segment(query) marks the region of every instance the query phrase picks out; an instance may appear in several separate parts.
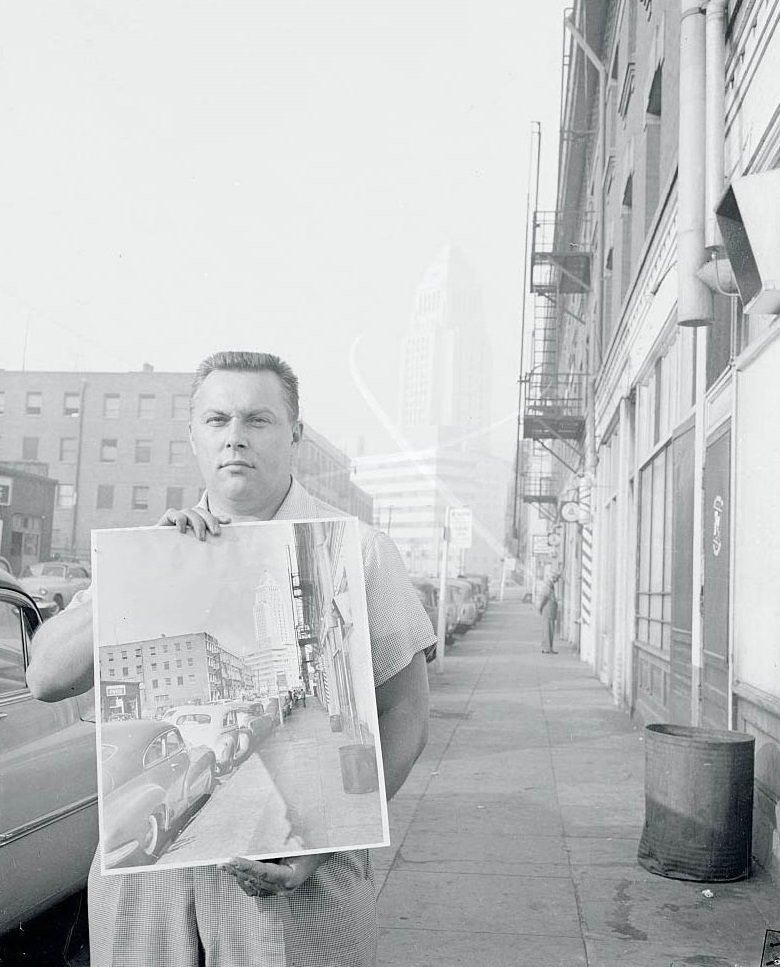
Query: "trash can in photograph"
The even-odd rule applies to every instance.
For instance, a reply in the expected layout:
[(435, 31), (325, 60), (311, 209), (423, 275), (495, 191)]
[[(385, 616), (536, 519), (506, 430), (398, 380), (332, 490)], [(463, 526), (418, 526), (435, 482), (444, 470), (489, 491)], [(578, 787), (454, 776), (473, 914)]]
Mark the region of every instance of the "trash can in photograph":
[(374, 746), (358, 744), (351, 744), (339, 748), (343, 787), (345, 792), (352, 794), (360, 794), (378, 791), (379, 786), (376, 754)]
[(722, 882), (743, 879), (750, 875), (752, 836), (754, 737), (740, 732), (711, 730), (698, 727), (658, 724), (651, 724), (645, 728), (645, 821), (638, 852), (638, 862), (652, 873), (672, 878), (708, 882)]

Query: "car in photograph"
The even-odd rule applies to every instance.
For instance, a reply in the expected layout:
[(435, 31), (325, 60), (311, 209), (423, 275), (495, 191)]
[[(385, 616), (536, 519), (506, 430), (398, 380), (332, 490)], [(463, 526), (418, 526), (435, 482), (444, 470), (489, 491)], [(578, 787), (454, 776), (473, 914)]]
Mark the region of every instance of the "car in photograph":
[(472, 584), (468, 581), (456, 578), (448, 580), (448, 587), (452, 588), (457, 608), (456, 626), (454, 630), (458, 633), (464, 633), (475, 625), (477, 618), (477, 610), (474, 598)]
[(101, 762), (103, 805), (103, 856), (106, 867), (114, 867), (133, 857), (152, 862), (157, 858), (164, 838), (184, 815), (211, 795), (216, 783), (216, 755), (206, 746), (188, 746), (180, 730), (166, 722), (137, 719), (104, 723), (101, 728)]
[(187, 744), (194, 746), (202, 745), (211, 749), (215, 756), (217, 773), (221, 775), (229, 774), (239, 759), (239, 726), (236, 711), (227, 703), (179, 706), (165, 713), (163, 720), (171, 723), (178, 727)]
[(235, 701), (231, 704), (236, 713), (239, 727), (239, 750), (236, 758), (239, 762), (259, 746), (274, 730), (275, 724), (274, 716), (266, 712), (262, 704), (258, 701), (246, 702)]
[(13, 569), (9, 560), (5, 556), (0, 556), (0, 571), (4, 571), (12, 575), (13, 575)]
[(91, 572), (85, 564), (60, 561), (51, 561), (29, 565), (25, 570), (25, 575), (20, 579), (23, 587), (33, 598), (40, 607), (45, 607), (55, 613), (68, 605), (77, 592), (88, 587), (91, 582)]
[(35, 700), (25, 684), (32, 636), (43, 620), (34, 600), (10, 574), (0, 570), (0, 935), (38, 914), (84, 887), (98, 840), (97, 786), (95, 752), (94, 692), (51, 704)]

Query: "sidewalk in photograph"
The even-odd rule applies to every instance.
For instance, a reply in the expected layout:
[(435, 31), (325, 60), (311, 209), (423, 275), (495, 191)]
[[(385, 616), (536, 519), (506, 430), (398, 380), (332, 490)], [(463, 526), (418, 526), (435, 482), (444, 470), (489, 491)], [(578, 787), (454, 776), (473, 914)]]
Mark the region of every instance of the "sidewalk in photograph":
[(759, 967), (765, 929), (780, 927), (780, 890), (760, 869), (743, 883), (711, 884), (673, 880), (647, 873), (635, 859), (644, 816), (644, 743), (642, 730), (613, 705), (611, 694), (564, 642), (555, 656), (540, 653), (540, 618), (512, 589), (502, 603), (494, 601), (481, 624), (447, 650), (443, 675), (430, 666), (431, 726), (429, 744), (400, 793), (390, 804), (391, 848), (374, 851), (379, 897), (380, 967), (451, 967), (478, 964), (482, 967), (682, 967)]
[(329, 716), (317, 698), (309, 697), (305, 708), (299, 705), (261, 748), (261, 757), (285, 801), (299, 806), (293, 817), (293, 827), (306, 843), (343, 849), (361, 843), (381, 842), (381, 816), (378, 792), (346, 793), (342, 777), (340, 748), (355, 742), (346, 731), (331, 731)]

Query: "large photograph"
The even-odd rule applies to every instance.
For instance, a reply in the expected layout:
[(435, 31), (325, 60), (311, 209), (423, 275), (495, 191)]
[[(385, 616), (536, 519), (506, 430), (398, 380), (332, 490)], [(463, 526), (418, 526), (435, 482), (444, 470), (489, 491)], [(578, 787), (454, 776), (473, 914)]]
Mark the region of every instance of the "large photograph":
[(389, 838), (358, 525), (354, 518), (297, 523), (272, 521), (225, 526), (219, 539), (200, 542), (167, 527), (93, 531), (95, 686), (99, 696), (98, 771), (103, 873), (212, 864), (236, 856), (261, 858), (388, 845)]

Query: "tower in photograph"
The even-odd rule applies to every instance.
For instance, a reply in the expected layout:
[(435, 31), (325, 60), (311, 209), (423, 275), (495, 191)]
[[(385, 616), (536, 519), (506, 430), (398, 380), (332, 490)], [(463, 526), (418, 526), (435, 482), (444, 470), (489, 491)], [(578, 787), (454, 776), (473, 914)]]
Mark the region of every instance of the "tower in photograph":
[(253, 613), (258, 655), (253, 661), (258, 688), (262, 694), (273, 695), (279, 690), (284, 691), (298, 686), (300, 674), (298, 653), (292, 620), (291, 606), (275, 578), (265, 570), (255, 591)]
[(400, 386), (399, 421), (403, 430), (417, 437), (434, 428), (449, 429), (468, 446), (487, 449), (490, 420), (490, 352), (480, 290), (468, 265), (456, 247), (447, 244), (440, 252), (425, 274), (415, 294), (409, 329), (403, 343)]

